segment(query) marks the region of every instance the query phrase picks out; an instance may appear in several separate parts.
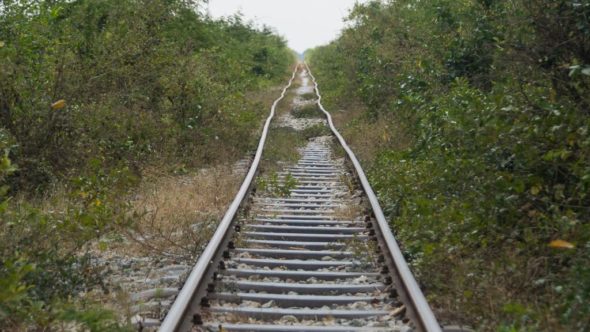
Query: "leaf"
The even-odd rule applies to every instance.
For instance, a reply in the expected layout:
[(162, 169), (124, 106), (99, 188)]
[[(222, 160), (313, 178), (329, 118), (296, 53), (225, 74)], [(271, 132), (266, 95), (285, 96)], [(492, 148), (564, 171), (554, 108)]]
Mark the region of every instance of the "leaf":
[(54, 110), (58, 110), (63, 109), (66, 105), (66, 101), (63, 99), (61, 99), (51, 104), (51, 108)]
[(541, 189), (539, 186), (534, 186), (530, 188), (530, 190), (531, 194), (536, 196), (537, 195), (540, 193)]
[(576, 74), (576, 73), (580, 68), (580, 66), (578, 65), (574, 65), (569, 67), (570, 70), (569, 75), (571, 77)]
[(549, 247), (553, 248), (562, 249), (574, 249), (575, 247), (575, 245), (571, 243), (564, 240), (558, 239), (556, 240), (554, 240), (549, 243)]
[(524, 182), (520, 180), (516, 180), (514, 184), (514, 188), (517, 193), (521, 193), (525, 191), (525, 184)]

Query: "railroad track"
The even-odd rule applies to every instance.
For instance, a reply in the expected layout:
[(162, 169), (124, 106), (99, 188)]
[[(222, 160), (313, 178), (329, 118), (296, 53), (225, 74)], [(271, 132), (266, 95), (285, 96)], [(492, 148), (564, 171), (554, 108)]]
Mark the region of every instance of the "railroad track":
[[(267, 120), (249, 173), (211, 240), (196, 264), (160, 327), (160, 331), (408, 331), (441, 331), (440, 327), (408, 267), (390, 230), (377, 200), (358, 161), (335, 128), (329, 115), (323, 107), (317, 84), (306, 65), (300, 65), (275, 103)], [(277, 185), (288, 191), (289, 195), (281, 196), (253, 190), (269, 129), (278, 104), (285, 96), (297, 74), (311, 77), (319, 105), (334, 136), (313, 137), (301, 151), (301, 157), (295, 165), (287, 165), (276, 175)], [(344, 158), (337, 158), (333, 149), (334, 143), (344, 148)]]

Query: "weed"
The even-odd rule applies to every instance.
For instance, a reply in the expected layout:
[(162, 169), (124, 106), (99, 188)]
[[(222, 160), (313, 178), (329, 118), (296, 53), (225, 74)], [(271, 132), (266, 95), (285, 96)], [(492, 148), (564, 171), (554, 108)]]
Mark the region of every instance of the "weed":
[(292, 109), (291, 114), (296, 118), (322, 118), (325, 116), (324, 114), (320, 109), (317, 103), (304, 103), (306, 104), (297, 105)]
[(268, 194), (273, 197), (286, 197), (290, 196), (290, 191), (298, 185), (298, 180), (289, 173), (283, 178), (285, 179), (280, 179), (278, 174), (274, 172), (267, 176), (259, 177), (257, 181), (257, 187), (262, 189)]
[(278, 162), (294, 163), (300, 159), (301, 155), (297, 148), (304, 146), (306, 142), (305, 138), (296, 130), (290, 127), (277, 127), (270, 130), (267, 140), (267, 142), (263, 156), (261, 169), (270, 171), (278, 169)]
[[(153, 253), (184, 256), (185, 257), (195, 257), (215, 230), (216, 226), (238, 189), (241, 179), (240, 174), (235, 174), (231, 168), (226, 166), (220, 166), (216, 168), (206, 169), (199, 172), (180, 176), (164, 176), (155, 170), (149, 176), (149, 181), (145, 181), (136, 192), (137, 199), (133, 201), (133, 208), (137, 221), (132, 230), (126, 232), (130, 238), (134, 239), (139, 250)], [(142, 240), (149, 237), (149, 241)]]
[(349, 193), (352, 193), (359, 188), (357, 186), (356, 180), (354, 177), (349, 174), (344, 174), (340, 175), (340, 180), (347, 188)]
[(346, 152), (339, 142), (338, 140), (334, 139), (330, 144), (331, 149), (333, 157), (336, 159), (340, 159), (348, 157), (347, 156)]
[(305, 93), (301, 95), (298, 96), (302, 99), (307, 101), (314, 100), (318, 97), (317, 96), (315, 93)]
[(356, 235), (351, 239), (346, 241), (347, 247), (353, 254), (353, 258), (360, 263), (357, 267), (362, 270), (376, 262), (377, 254), (377, 244), (373, 241), (368, 241), (359, 239)]
[(327, 136), (331, 135), (331, 131), (330, 130), (326, 125), (322, 124), (315, 124), (315, 125), (304, 128), (306, 129), (301, 130), (301, 135), (305, 140), (309, 140), (316, 137)]

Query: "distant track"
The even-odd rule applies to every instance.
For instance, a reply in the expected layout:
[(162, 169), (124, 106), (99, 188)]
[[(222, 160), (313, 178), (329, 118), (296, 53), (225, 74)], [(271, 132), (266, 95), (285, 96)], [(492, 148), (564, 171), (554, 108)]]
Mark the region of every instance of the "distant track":
[[(273, 104), (250, 169), (237, 195), (227, 211), (211, 240), (201, 255), (160, 327), (160, 331), (391, 331), (413, 329), (419, 331), (442, 331), (406, 263), (362, 168), (356, 157), (334, 126), (330, 115), (322, 105), (317, 83), (306, 64), (297, 67), (280, 97)], [(286, 167), (278, 175), (281, 182), (289, 175), (298, 181), (288, 197), (263, 196), (252, 192), (270, 126), (278, 104), (291, 86), (299, 69), (308, 72), (313, 81), (318, 105), (325, 115), (335, 141), (347, 152), (344, 163), (335, 157), (329, 140), (320, 137), (309, 142), (297, 164)]]

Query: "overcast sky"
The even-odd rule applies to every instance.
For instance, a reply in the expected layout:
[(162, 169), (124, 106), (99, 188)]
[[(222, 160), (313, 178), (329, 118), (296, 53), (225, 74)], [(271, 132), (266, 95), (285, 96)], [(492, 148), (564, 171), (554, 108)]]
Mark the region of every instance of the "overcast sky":
[(278, 33), (287, 39), (291, 48), (301, 53), (309, 48), (325, 44), (336, 38), (339, 32), (344, 25), (343, 19), (356, 2), (366, 2), (355, 0), (209, 0), (208, 11), (213, 17), (228, 16), (241, 11), (246, 19), (270, 26), (276, 29)]

